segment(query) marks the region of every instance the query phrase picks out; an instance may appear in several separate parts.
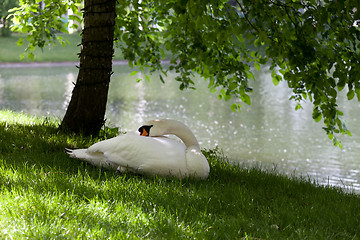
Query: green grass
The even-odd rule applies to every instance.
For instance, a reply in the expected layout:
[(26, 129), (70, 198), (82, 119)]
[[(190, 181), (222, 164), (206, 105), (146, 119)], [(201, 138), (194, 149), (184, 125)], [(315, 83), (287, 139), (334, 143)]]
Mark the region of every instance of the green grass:
[[(75, 61), (79, 61), (77, 54), (80, 52), (80, 47), (78, 46), (81, 42), (81, 38), (78, 33), (71, 34), (63, 35), (61, 36), (69, 42), (63, 47), (59, 42), (59, 44), (47, 46), (42, 49), (36, 49), (34, 53), (35, 53), (34, 62), (54, 62)], [(24, 54), (25, 49), (27, 46), (26, 40), (24, 40), (24, 44), (19, 47), (16, 42), (21, 38), (26, 39), (26, 35), (12, 34), (12, 37), (0, 37), (0, 62), (29, 62), (33, 61), (30, 58), (26, 57), (24, 59), (20, 60), (22, 54)], [(123, 59), (118, 49), (115, 53), (114, 60), (121, 60)]]
[[(65, 147), (76, 148), (89, 146), (100, 139), (64, 134), (57, 131), (57, 120), (46, 118), (36, 118), (8, 111), (0, 111), (0, 239), (184, 239), (188, 238), (197, 239), (360, 239), (360, 196), (353, 194), (347, 194), (336, 188), (319, 186), (306, 179), (289, 178), (276, 173), (263, 171), (257, 168), (245, 169), (226, 163), (226, 159), (216, 150), (204, 150), (209, 160), (211, 171), (209, 178), (204, 181), (152, 178), (127, 174), (118, 176), (115, 172), (102, 170), (68, 157), (64, 151)], [(103, 131), (100, 136), (101, 139), (113, 136), (109, 131)]]

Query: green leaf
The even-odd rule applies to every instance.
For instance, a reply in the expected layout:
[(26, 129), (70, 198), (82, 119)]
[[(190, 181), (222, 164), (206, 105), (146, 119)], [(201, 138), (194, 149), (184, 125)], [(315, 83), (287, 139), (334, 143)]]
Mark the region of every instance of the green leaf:
[(242, 34), (237, 34), (239, 35), (236, 35), (238, 41), (241, 42), (245, 42), (245, 40)]
[(360, 88), (355, 88), (355, 90), (358, 101), (360, 101)]
[(215, 93), (217, 91), (215, 87), (210, 87), (209, 90), (210, 93)]
[(27, 56), (28, 54), (28, 58), (30, 58), (33, 62), (34, 60), (34, 56), (33, 52), (28, 52)]
[(331, 141), (334, 137), (334, 135), (330, 133), (329, 132), (328, 137)]
[(318, 122), (322, 119), (322, 115), (320, 111), (318, 106), (314, 108), (312, 116), (315, 121)]
[(134, 71), (130, 73), (130, 76), (133, 76), (137, 74), (138, 72), (139, 71)]
[(23, 44), (23, 38), (19, 38), (18, 42), (17, 40), (17, 45), (20, 46), (24, 45)]
[(229, 101), (230, 100), (232, 96), (230, 94), (226, 94), (224, 98), (225, 101)]
[(271, 73), (272, 79), (274, 85), (277, 86), (282, 79), (283, 78), (279, 75), (277, 73), (274, 68)]
[(225, 96), (226, 94), (226, 93), (225, 89), (221, 89), (220, 91), (221, 95)]
[(186, 87), (184, 83), (181, 83), (179, 87), (180, 90), (184, 90)]
[(229, 85), (228, 89), (231, 91), (232, 91), (238, 87), (238, 84), (235, 82), (231, 82)]
[(246, 76), (250, 79), (255, 79), (255, 78), (252, 72), (250, 71), (246, 71)]
[(260, 39), (256, 39), (254, 42), (254, 46), (256, 47), (260, 47), (262, 44), (263, 46), (263, 44)]
[(321, 115), (317, 115), (314, 117), (313, 115), (313, 119), (317, 122), (318, 122), (322, 119), (322, 115), (320, 114)]
[(233, 103), (231, 106), (231, 110), (234, 112), (241, 111), (241, 105), (237, 103)]
[(249, 96), (250, 95), (248, 95), (244, 93), (245, 94), (242, 94), (241, 98), (243, 101), (245, 103), (249, 105), (251, 105), (251, 100)]
[(336, 112), (339, 116), (343, 116), (344, 114), (342, 111), (338, 110), (336, 110)]
[(83, 20), (77, 15), (70, 15), (69, 18), (69, 20), (72, 20), (77, 22), (81, 22)]
[(257, 58), (258, 56), (258, 52), (256, 51), (252, 51), (250, 54), (251, 57), (253, 58)]
[(163, 49), (161, 48), (159, 50), (162, 58), (163, 60), (166, 56)]
[(166, 83), (165, 82), (161, 74), (159, 75), (160, 77), (160, 79), (162, 83)]
[(259, 64), (256, 62), (254, 62), (254, 66), (256, 70), (260, 71), (261, 67), (260, 64)]
[(354, 98), (355, 94), (354, 90), (353, 89), (349, 89), (348, 94), (347, 92), (347, 96), (348, 100), (350, 100)]
[(302, 92), (302, 96), (304, 100), (305, 99), (306, 100), (308, 95), (307, 94), (306, 92)]
[(281, 79), (279, 81), (279, 75), (274, 75), (276, 76), (272, 77), (272, 81), (275, 86), (277, 86), (279, 83)]
[(302, 105), (299, 103), (298, 102), (296, 106), (295, 107), (296, 112), (297, 110), (302, 109)]
[(344, 148), (343, 147), (342, 143), (340, 143), (342, 142), (336, 139), (338, 138), (334, 137), (333, 137), (332, 141), (333, 139), (333, 145), (335, 146), (339, 146), (340, 149)]
[(253, 92), (253, 88), (249, 87), (247, 87), (243, 90), (245, 90), (245, 92)]

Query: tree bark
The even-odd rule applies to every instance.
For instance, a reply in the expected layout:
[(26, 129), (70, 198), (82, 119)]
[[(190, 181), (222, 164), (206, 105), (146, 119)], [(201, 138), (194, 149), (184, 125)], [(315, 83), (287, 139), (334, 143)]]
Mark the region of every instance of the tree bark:
[(113, 43), (116, 12), (115, 7), (116, 0), (85, 0), (83, 12), (84, 26), (82, 33), (82, 37), (79, 72), (69, 105), (66, 112), (60, 127), (62, 129), (69, 130), (76, 133), (81, 132), (87, 135), (93, 134), (97, 135), (104, 123), (104, 119), (110, 79), (112, 72)]

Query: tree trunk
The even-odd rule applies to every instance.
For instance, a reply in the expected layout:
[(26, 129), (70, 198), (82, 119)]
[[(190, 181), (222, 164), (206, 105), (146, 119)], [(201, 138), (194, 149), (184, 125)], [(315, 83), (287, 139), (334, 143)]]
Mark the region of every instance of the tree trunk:
[(79, 72), (75, 86), (72, 93), (72, 97), (60, 127), (62, 129), (69, 130), (75, 132), (81, 132), (87, 135), (98, 133), (104, 123), (104, 119), (106, 107), (110, 77), (112, 73), (112, 59), (114, 51), (113, 47), (115, 19), (116, 16), (115, 7), (116, 0), (85, 0), (83, 17), (84, 21), (84, 28), (82, 32), (82, 37)]

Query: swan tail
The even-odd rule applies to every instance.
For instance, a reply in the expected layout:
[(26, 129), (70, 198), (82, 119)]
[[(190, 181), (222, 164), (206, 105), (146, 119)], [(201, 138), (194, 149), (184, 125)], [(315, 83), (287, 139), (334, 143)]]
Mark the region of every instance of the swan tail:
[(92, 157), (88, 155), (90, 154), (88, 154), (86, 152), (87, 149), (76, 149), (76, 150), (65, 148), (66, 153), (72, 158), (76, 158), (85, 160), (90, 157)]
[(119, 166), (107, 160), (102, 152), (90, 152), (86, 151), (89, 149), (74, 149), (76, 150), (65, 148), (66, 153), (72, 158), (76, 158), (84, 161), (92, 165), (109, 169), (115, 169), (115, 171), (118, 167)]

